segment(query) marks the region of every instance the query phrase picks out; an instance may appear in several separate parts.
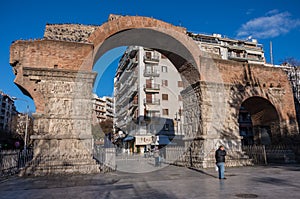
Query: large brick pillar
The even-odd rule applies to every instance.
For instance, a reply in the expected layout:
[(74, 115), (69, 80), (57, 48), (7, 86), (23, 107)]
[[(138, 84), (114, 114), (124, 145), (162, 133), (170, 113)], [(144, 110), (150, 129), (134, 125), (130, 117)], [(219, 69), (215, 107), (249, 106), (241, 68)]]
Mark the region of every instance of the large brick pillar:
[(34, 125), (35, 135), (30, 136), (34, 143), (34, 156), (33, 160), (23, 173), (27, 174), (41, 175), (50, 174), (81, 173), (95, 173), (99, 172), (99, 167), (93, 159), (92, 154), (93, 143), (91, 129), (92, 106), (91, 101), (92, 87), (96, 74), (92, 72), (80, 72), (62, 69), (23, 68), (23, 76), (28, 81), (35, 82), (35, 91), (42, 95), (44, 103), (44, 111), (39, 113), (34, 113)]

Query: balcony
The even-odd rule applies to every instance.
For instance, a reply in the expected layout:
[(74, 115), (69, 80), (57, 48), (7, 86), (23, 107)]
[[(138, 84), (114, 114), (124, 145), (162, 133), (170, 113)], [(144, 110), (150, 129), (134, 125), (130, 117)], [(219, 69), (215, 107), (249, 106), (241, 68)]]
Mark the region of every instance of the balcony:
[(144, 90), (145, 92), (158, 93), (160, 89), (160, 84), (152, 83), (150, 84), (145, 84), (144, 86)]
[(158, 70), (144, 70), (144, 77), (159, 77), (160, 74)]
[(160, 99), (153, 98), (151, 99), (144, 99), (144, 105), (160, 105)]
[(229, 52), (228, 55), (228, 59), (240, 61), (249, 61), (264, 62), (264, 59), (258, 55), (256, 56), (249, 56), (246, 54), (238, 54), (231, 52)]
[(144, 58), (144, 62), (147, 63), (158, 63), (159, 61), (159, 54), (151, 54), (151, 56), (149, 55), (145, 55)]

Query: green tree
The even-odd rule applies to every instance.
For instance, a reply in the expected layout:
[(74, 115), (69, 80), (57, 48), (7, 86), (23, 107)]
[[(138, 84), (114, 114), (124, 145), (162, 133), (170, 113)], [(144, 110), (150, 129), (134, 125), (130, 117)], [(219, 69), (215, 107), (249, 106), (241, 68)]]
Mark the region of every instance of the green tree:
[(99, 140), (104, 138), (105, 136), (106, 135), (113, 132), (113, 120), (109, 119), (105, 120), (95, 125), (92, 125), (92, 134), (94, 138), (94, 139)]

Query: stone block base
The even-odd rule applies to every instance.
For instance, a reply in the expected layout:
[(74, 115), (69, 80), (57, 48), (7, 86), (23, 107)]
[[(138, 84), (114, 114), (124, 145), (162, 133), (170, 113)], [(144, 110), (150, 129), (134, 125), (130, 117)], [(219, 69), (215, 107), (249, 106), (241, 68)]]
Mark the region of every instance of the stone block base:
[(44, 160), (40, 161), (36, 159), (32, 161), (20, 172), (20, 176), (26, 176), (31, 175), (35, 176), (56, 175), (77, 174), (83, 174), (100, 173), (100, 165), (97, 164), (96, 161), (91, 158), (91, 159), (80, 160), (62, 161), (56, 160), (50, 161)]

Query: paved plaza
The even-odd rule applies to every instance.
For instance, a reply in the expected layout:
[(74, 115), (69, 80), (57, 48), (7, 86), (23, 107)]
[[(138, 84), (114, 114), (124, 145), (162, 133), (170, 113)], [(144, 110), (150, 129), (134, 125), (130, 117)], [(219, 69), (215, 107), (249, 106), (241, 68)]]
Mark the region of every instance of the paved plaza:
[(220, 198), (224, 199), (231, 198), (300, 198), (300, 186), (299, 182), (300, 176), (300, 165), (270, 165), (268, 166), (242, 167), (236, 168), (226, 168), (226, 180), (218, 180), (215, 169), (200, 169), (202, 170), (172, 166), (166, 166), (156, 171), (145, 173), (127, 173), (118, 171), (111, 173), (92, 175), (54, 176), (36, 177), (11, 177), (7, 179), (2, 179), (0, 185), (0, 198), (14, 199), (19, 198), (65, 198), (63, 199), (72, 198), (111, 198), (126, 199), (141, 198), (145, 199), (152, 198), (160, 198), (164, 199), (169, 198), (175, 199), (188, 198)]

